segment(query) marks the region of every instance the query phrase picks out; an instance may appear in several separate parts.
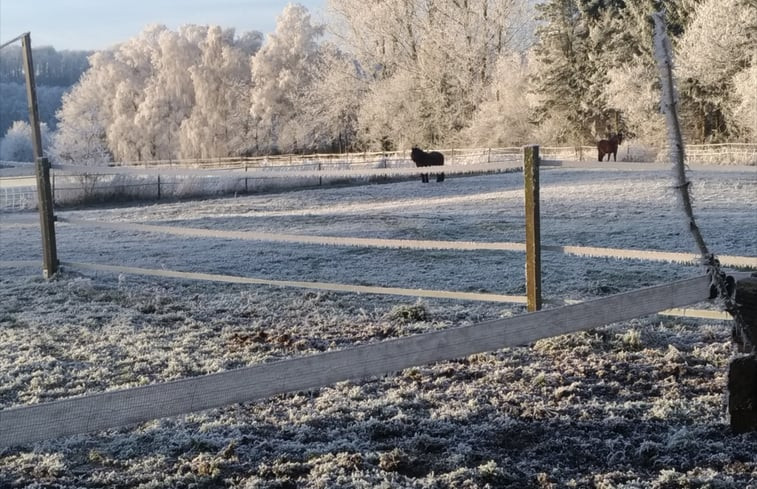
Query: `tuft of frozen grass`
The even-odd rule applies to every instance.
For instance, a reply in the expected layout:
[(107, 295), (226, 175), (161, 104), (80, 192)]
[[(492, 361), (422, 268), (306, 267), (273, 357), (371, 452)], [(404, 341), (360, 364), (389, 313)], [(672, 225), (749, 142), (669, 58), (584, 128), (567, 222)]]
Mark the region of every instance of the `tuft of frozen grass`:
[(632, 328), (621, 334), (617, 334), (616, 336), (622, 345), (626, 348), (632, 351), (640, 350), (643, 346), (642, 336), (640, 331), (634, 328)]
[(394, 306), (387, 315), (387, 319), (398, 321), (404, 323), (409, 323), (413, 322), (426, 321), (429, 317), (426, 305), (420, 300), (411, 305), (403, 304)]

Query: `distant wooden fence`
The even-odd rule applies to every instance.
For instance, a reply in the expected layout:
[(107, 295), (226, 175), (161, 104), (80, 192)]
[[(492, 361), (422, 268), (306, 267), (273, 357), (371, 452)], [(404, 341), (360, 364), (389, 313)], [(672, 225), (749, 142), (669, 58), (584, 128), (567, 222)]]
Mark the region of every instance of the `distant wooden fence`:
[[(163, 160), (114, 162), (112, 166), (155, 168), (186, 167), (210, 169), (289, 168), (319, 166), (324, 171), (347, 165), (353, 168), (368, 167), (379, 165), (397, 166), (409, 162), (409, 151), (373, 152), (271, 155), (267, 156)], [(757, 164), (757, 144), (743, 143), (725, 143), (719, 144), (686, 145), (686, 155), (689, 163), (702, 163)], [(445, 160), (448, 165), (455, 165), (477, 163), (494, 163), (508, 161), (520, 161), (522, 157), (523, 147), (500, 147), (498, 148), (445, 148), (437, 149), (445, 154)], [(596, 146), (540, 146), (541, 157), (545, 159), (561, 160), (594, 161), (597, 157)]]
[[(287, 155), (122, 162), (114, 162), (107, 166), (54, 165), (52, 188), (57, 203), (100, 195), (100, 191), (128, 195), (138, 195), (142, 198), (157, 198), (174, 195), (184, 182), (176, 179), (181, 177), (236, 178), (242, 185), (229, 189), (229, 193), (249, 191), (248, 182), (275, 185), (274, 180), (282, 177), (284, 171), (291, 180), (298, 171), (315, 172), (299, 176), (323, 183), (322, 178), (367, 178), (389, 174), (379, 171), (413, 167), (407, 151), (327, 154)], [(0, 209), (17, 209), (32, 208), (36, 205), (37, 197), (32, 165), (0, 161)], [(730, 143), (726, 144), (687, 145), (687, 164), (715, 166), (719, 172), (733, 165), (757, 165), (757, 144)], [(502, 148), (457, 148), (443, 149), (448, 166), (493, 165), (519, 162), (522, 158), (522, 147), (506, 147)], [(596, 148), (592, 146), (564, 146), (560, 147), (540, 147), (540, 155), (542, 159), (588, 163), (587, 168), (596, 160)], [(616, 164), (604, 161), (600, 168), (634, 169), (638, 165), (651, 169), (668, 167), (661, 163), (624, 162)], [(112, 182), (116, 176), (134, 175), (131, 182)], [(349, 173), (334, 174), (339, 170), (354, 170)], [(243, 172), (235, 175), (229, 171)], [(363, 170), (378, 170), (372, 173)], [(12, 178), (21, 175), (27, 178)]]

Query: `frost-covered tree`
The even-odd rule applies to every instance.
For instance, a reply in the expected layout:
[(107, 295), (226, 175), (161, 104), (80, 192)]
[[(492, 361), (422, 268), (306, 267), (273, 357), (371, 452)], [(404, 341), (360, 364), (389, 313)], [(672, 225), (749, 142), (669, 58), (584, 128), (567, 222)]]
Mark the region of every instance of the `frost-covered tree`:
[(529, 82), (531, 74), (525, 57), (513, 54), (508, 56), (503, 56), (498, 60), (495, 73), (487, 94), (465, 132), (465, 140), (475, 146), (491, 147), (516, 146), (527, 144), (534, 131), (530, 119), (536, 100), (529, 93)]
[[(24, 121), (15, 121), (0, 142), (0, 160), (19, 162), (34, 162), (35, 159), (31, 127), (29, 123)], [(40, 132), (42, 143), (43, 154), (46, 154), (50, 144), (50, 134), (46, 123), (40, 123)]]
[(183, 157), (222, 157), (241, 154), (247, 148), (250, 131), (250, 118), (247, 111), (250, 76), (248, 67), (249, 53), (235, 45), (233, 30), (224, 30), (217, 26), (208, 28), (205, 38), (199, 44), (200, 55), (197, 63), (189, 68), (195, 101), (190, 114), (180, 125), (181, 153)]
[(164, 26), (154, 25), (147, 28), (136, 37), (109, 50), (97, 53), (90, 58), (90, 68), (80, 82), (65, 99), (59, 114), (61, 127), (60, 136), (56, 138), (55, 152), (62, 160), (92, 163), (104, 160), (135, 161), (236, 155), (242, 152), (247, 145), (249, 121), (247, 96), (250, 84), (249, 59), (260, 46), (261, 34), (254, 32), (235, 38), (233, 30), (225, 31), (218, 27), (187, 25), (174, 32)]
[(110, 149), (117, 161), (140, 161), (153, 159), (153, 153), (144, 150), (150, 136), (147, 132), (147, 127), (137, 123), (137, 115), (140, 105), (145, 99), (148, 80), (153, 75), (153, 63), (154, 47), (161, 32), (166, 31), (166, 26), (152, 25), (145, 29), (137, 36), (118, 46), (113, 57), (102, 57), (98, 59), (111, 62), (103, 66), (92, 64), (94, 72), (109, 79), (113, 88), (110, 102), (111, 110), (111, 119), (108, 124), (106, 136)]
[(757, 51), (751, 61), (751, 66), (734, 76), (734, 104), (731, 110), (732, 117), (734, 124), (738, 126), (743, 136), (746, 141), (757, 142)]
[(703, 141), (738, 135), (744, 124), (734, 117), (736, 108), (742, 106), (734, 81), (747, 79), (757, 48), (757, 3), (752, 0), (704, 0), (694, 11), (691, 22), (681, 37), (677, 47), (677, 65), (683, 99), (682, 106), (688, 116), (689, 134), (698, 140)]
[[(51, 157), (55, 162), (82, 165), (99, 165), (112, 161), (112, 154), (108, 147), (106, 130), (110, 120), (110, 105), (106, 103), (111, 92), (111, 88), (107, 79), (97, 76), (96, 71), (87, 71), (76, 86), (63, 97), (62, 105), (57, 114), (59, 121), (58, 129), (54, 135), (51, 150)], [(112, 52), (107, 51), (94, 54), (90, 59), (97, 65), (103, 62), (100, 58), (112, 56)]]
[(318, 63), (313, 66), (313, 79), (309, 89), (301, 93), (296, 102), (297, 109), (285, 133), (293, 134), (296, 141), (311, 141), (311, 149), (319, 151), (328, 151), (341, 152), (355, 149), (358, 142), (357, 116), (367, 81), (355, 61), (331, 43), (323, 43), (321, 47), (321, 55)]
[(529, 2), (517, 0), (438, 0), (433, 2), (418, 0), (389, 0), (367, 4), (343, 0), (330, 0), (329, 4), (335, 19), (333, 30), (343, 49), (354, 57), (368, 81), (359, 114), (358, 125), (365, 144), (377, 148), (406, 147), (411, 144), (436, 145), (459, 142), (461, 132), (469, 123), (492, 81), (497, 60), (500, 55), (522, 51), (531, 40)]
[[(376, 150), (391, 150), (424, 144), (439, 143), (442, 132), (438, 127), (428, 106), (428, 98), (422, 97), (418, 88), (418, 81), (409, 71), (399, 71), (390, 77), (374, 81), (369, 85), (367, 93), (362, 101), (358, 114), (360, 139), (370, 148)], [(417, 96), (411, 97), (414, 92)], [(436, 133), (439, 137), (435, 138)]]
[(138, 106), (134, 118), (135, 125), (139, 127), (143, 135), (138, 150), (141, 157), (146, 160), (165, 160), (176, 158), (181, 152), (179, 132), (181, 123), (188, 118), (194, 104), (195, 98), (192, 82), (187, 67), (192, 66), (199, 55), (199, 47), (191, 41), (192, 35), (186, 32), (193, 30), (193, 26), (183, 26), (178, 33), (164, 28), (156, 34), (155, 41), (151, 46), (151, 55), (152, 73), (145, 81), (144, 98)]
[(258, 152), (279, 151), (277, 150), (293, 151), (314, 146), (314, 141), (298, 139), (297, 125), (292, 123), (296, 115), (303, 108), (297, 103), (305, 98), (306, 92), (310, 89), (320, 57), (318, 41), (323, 32), (323, 27), (312, 23), (310, 15), (306, 8), (298, 4), (288, 4), (277, 20), (275, 32), (269, 34), (263, 46), (252, 59), (251, 68), (253, 85), (250, 94), (250, 112), (255, 122), (253, 151)]

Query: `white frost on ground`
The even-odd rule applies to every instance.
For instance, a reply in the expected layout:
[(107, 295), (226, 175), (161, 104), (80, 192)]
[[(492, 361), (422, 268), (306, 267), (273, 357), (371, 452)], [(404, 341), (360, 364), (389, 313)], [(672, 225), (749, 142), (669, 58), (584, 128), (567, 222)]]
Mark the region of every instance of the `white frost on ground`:
[[(731, 436), (724, 405), (725, 379), (731, 348), (729, 323), (651, 316), (572, 335), (542, 340), (528, 347), (507, 349), (410, 369), (391, 375), (123, 428), (0, 451), (0, 487), (75, 488), (90, 487), (385, 488), (543, 487), (664, 488), (757, 486), (757, 435)], [(38, 268), (0, 268), (0, 408), (204, 374), (521, 313), (522, 306), (331, 293), (63, 271), (57, 280), (43, 281)], [(449, 179), (442, 184), (411, 181), (379, 185), (324, 188), (235, 198), (57, 211), (65, 217), (207, 228), (354, 237), (498, 241), (523, 241), (522, 175), (508, 173)], [(139, 234), (58, 224), (58, 252), (61, 260), (274, 278), (515, 294), (524, 293), (522, 253), (472, 252), (340, 248)], [(543, 243), (693, 252), (666, 172), (542, 171), (542, 235)], [(721, 254), (757, 256), (757, 171), (692, 174), (697, 221), (711, 250)], [(544, 254), (543, 259), (545, 298), (585, 299), (699, 274), (697, 266)], [(39, 231), (34, 213), (4, 213), (0, 215), (0, 260), (40, 260)]]

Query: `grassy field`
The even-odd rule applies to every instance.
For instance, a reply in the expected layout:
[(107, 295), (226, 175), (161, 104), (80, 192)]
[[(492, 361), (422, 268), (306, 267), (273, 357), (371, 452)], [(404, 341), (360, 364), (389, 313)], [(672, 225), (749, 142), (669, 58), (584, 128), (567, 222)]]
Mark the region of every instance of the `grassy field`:
[[(724, 396), (728, 361), (733, 357), (729, 322), (649, 316), (584, 332), (366, 379), (224, 408), (0, 451), (0, 487), (17, 488), (175, 488), (375, 488), (548, 488), (571, 487), (632, 488), (757, 487), (757, 435), (730, 434)], [(0, 269), (0, 406), (5, 408), (188, 377), (521, 314), (523, 306), (205, 283), (64, 270), (54, 281), (44, 281), (38, 268), (10, 266)], [(523, 238), (522, 175), (511, 173), (448, 179), (444, 183), (407, 181), (381, 185), (313, 189), (275, 194), (65, 211), (62, 217), (227, 230), (244, 230), (349, 237), (522, 242)], [(273, 278), (514, 294), (525, 292), (522, 253), (375, 249), (190, 238), (61, 224), (57, 226), (60, 260)], [(666, 172), (548, 170), (542, 173), (543, 243), (689, 252), (693, 249)], [(713, 252), (721, 254), (757, 256), (757, 173), (753, 170), (692, 174), (697, 219)], [(548, 301), (582, 300), (701, 274), (699, 266), (634, 260), (594, 259), (544, 253), (544, 294)], [(39, 228), (34, 213), (0, 213), (0, 251), (4, 261), (40, 260)]]

